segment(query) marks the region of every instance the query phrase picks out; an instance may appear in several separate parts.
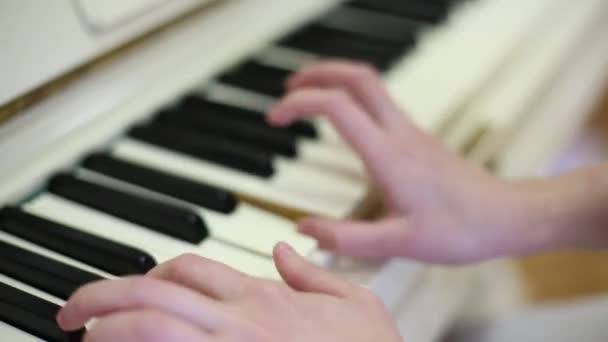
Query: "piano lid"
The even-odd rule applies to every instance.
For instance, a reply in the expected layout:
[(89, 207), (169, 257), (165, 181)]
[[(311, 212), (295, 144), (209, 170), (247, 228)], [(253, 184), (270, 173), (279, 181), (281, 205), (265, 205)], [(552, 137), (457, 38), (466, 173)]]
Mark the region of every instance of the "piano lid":
[(122, 45), (212, 0), (135, 0), (131, 1), (115, 0), (60, 0), (51, 2), (32, 0), (5, 0), (0, 2), (0, 72), (2, 78), (0, 85), (0, 107), (109, 51)]

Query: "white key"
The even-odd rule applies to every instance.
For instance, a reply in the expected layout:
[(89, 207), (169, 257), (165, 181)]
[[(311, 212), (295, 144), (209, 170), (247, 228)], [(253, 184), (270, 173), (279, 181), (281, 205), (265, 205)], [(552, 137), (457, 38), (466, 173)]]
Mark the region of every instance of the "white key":
[[(546, 16), (532, 23), (529, 30), (520, 38), (519, 46), (511, 54), (510, 59), (479, 92), (459, 113), (460, 120), (447, 132), (445, 139), (448, 144), (455, 149), (462, 149), (487, 123), (490, 117), (508, 111), (502, 106), (512, 107), (511, 102), (516, 101), (513, 97), (521, 96), (529, 91), (529, 82), (535, 84), (539, 81), (544, 82), (543, 78), (536, 72), (544, 69), (544, 60), (547, 56), (546, 47), (552, 45), (552, 41), (561, 39), (558, 33), (553, 31), (562, 25), (564, 10), (569, 10), (580, 5), (566, 0), (558, 0), (553, 2), (553, 9), (550, 16)], [(541, 65), (537, 65), (539, 60), (535, 56), (542, 56)], [(536, 68), (530, 69), (525, 68), (531, 63)], [(572, 6), (567, 6), (568, 2)]]
[(0, 321), (0, 336), (3, 341), (20, 342), (42, 342), (44, 341), (28, 333), (18, 329), (6, 323)]
[[(363, 182), (367, 181), (364, 167), (362, 161), (348, 148), (342, 144), (329, 144), (325, 142), (321, 143), (314, 140), (301, 139), (298, 143), (298, 152), (297, 163), (324, 170), (328, 173), (334, 173), (344, 177), (348, 177)], [(325, 125), (318, 125), (319, 128)]]
[(465, 108), (466, 116), (471, 119), (470, 128), (487, 127), (486, 134), (471, 153), (471, 158), (479, 162), (485, 162), (509, 139), (508, 135), (515, 131), (524, 120), (529, 117), (530, 110), (552, 82), (580, 43), (581, 39), (598, 18), (603, 18), (602, 6), (606, 8), (604, 0), (590, 0), (579, 2), (562, 0), (554, 2), (560, 4), (531, 36), (526, 45), (519, 53), (518, 59), (509, 64), (494, 82), (487, 87), (474, 102)]
[[(579, 41), (584, 47), (579, 46), (569, 60), (561, 66), (559, 74), (526, 116), (526, 124), (518, 124), (517, 132), (513, 133), (507, 146), (502, 146), (492, 159), (495, 171), (503, 177), (512, 179), (526, 177), (530, 175), (545, 176), (555, 175), (556, 171), (564, 170), (550, 165), (568, 146), (572, 146), (572, 140), (588, 122), (604, 90), (608, 68), (608, 42), (605, 38), (608, 31), (608, 21), (604, 20), (608, 7), (597, 13), (601, 16), (598, 25), (588, 32)], [(586, 153), (572, 154), (584, 158)], [(603, 1), (603, 5), (608, 6), (607, 2)]]
[(250, 250), (256, 253), (271, 257), (273, 248), (277, 242), (284, 241), (288, 243), (300, 254), (306, 256), (311, 254), (316, 248), (316, 241), (306, 236), (297, 233), (293, 222), (243, 202), (241, 202), (233, 212), (226, 214), (208, 209), (116, 179), (84, 169), (78, 169), (76, 175), (81, 179), (126, 192), (194, 210), (202, 216), (210, 232), (210, 237), (217, 240)]
[(273, 97), (264, 94), (260, 94), (249, 90), (217, 82), (206, 85), (205, 91), (206, 97), (212, 101), (244, 108), (257, 111), (264, 113), (276, 103), (277, 99)]
[(452, 15), (446, 24), (428, 32), (421, 40), (414, 51), (390, 72), (387, 78), (389, 89), (399, 103), (419, 125), (435, 133), (446, 119), (470, 100), (492, 77), (497, 70), (508, 61), (523, 37), (529, 32), (535, 23), (551, 12), (552, 0), (521, 1), (505, 0), (484, 0), (466, 3)]
[(241, 203), (235, 211), (229, 215), (225, 215), (205, 209), (201, 209), (202, 214), (210, 228), (212, 236), (216, 238), (254, 251), (268, 256), (272, 256), (272, 251), (276, 243), (282, 241), (289, 243), (298, 253), (304, 256), (308, 256), (315, 251), (317, 245), (316, 241), (306, 236), (297, 233), (292, 222), (249, 205)]
[(282, 46), (274, 46), (263, 49), (255, 58), (261, 63), (286, 69), (294, 71), (297, 71), (306, 66), (317, 63), (323, 59), (323, 57), (317, 54)]
[(275, 175), (267, 179), (255, 176), (236, 170), (143, 143), (127, 139), (116, 142), (111, 152), (114, 156), (169, 173), (197, 181), (213, 184), (232, 191), (259, 198), (286, 207), (300, 210), (312, 214), (340, 218), (349, 216), (356, 205), (364, 199), (367, 190), (365, 183), (348, 177), (321, 171), (321, 170), (281, 158), (276, 158), (275, 169)]
[(209, 239), (204, 240), (200, 245), (196, 246), (165, 235), (92, 209), (48, 193), (44, 193), (28, 202), (25, 206), (27, 211), (69, 226), (128, 245), (147, 251), (160, 263), (164, 262), (185, 253), (191, 253), (203, 256), (226, 264), (245, 273), (255, 276), (277, 278), (278, 274), (271, 260), (231, 246)]

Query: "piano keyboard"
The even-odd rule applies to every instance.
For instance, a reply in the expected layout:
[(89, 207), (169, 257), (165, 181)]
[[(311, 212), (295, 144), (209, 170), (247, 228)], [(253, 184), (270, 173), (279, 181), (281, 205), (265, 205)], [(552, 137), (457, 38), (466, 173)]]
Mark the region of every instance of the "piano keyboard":
[[(285, 240), (310, 260), (332, 270), (335, 266), (310, 238), (298, 234), (292, 219), (311, 214), (340, 218), (356, 215), (369, 192), (364, 167), (325, 120), (303, 121), (284, 129), (270, 128), (263, 119), (264, 112), (284, 93), (283, 80), (297, 68), (331, 56), (368, 62), (384, 72), (391, 91), (422, 127), (449, 138), (458, 135), (459, 112), (474, 105), (473, 98), (530, 40), (543, 17), (558, 10), (571, 23), (564, 28), (568, 41), (577, 38), (602, 0), (586, 0), (587, 7), (564, 0), (521, 1), (514, 5), (512, 0), (382, 0), (354, 0), (318, 10), (315, 19), (301, 27), (289, 27), (288, 32), (221, 71), (214, 72), (216, 77), (198, 76), (198, 80), (163, 92), (161, 104), (152, 102), (127, 113), (116, 111), (117, 122), (107, 119), (73, 134), (22, 174), (16, 176), (0, 190), (0, 199), (8, 204), (0, 213), (0, 305), (9, 309), (0, 311), (0, 336), (11, 336), (12, 341), (46, 340), (69, 341), (79, 337), (58, 333), (52, 315), (75, 288), (92, 280), (147, 272), (151, 267), (186, 252), (218, 260), (250, 275), (279, 279), (270, 257), (273, 244)], [(396, 269), (410, 271), (397, 276), (385, 272), (376, 278), (367, 274), (360, 281), (384, 298), (398, 298), (422, 269), (406, 262)], [(557, 61), (567, 42), (558, 41), (546, 57)], [(466, 134), (452, 145), (459, 149), (472, 134)], [(474, 70), (452, 70), (457, 65), (475, 66)], [(493, 37), (488, 41), (486, 31), (490, 26)], [(482, 49), (472, 45), (483, 42), (488, 45)], [(443, 308), (445, 316), (454, 308)], [(251, 6), (231, 3), (225, 6)], [(577, 14), (568, 17), (569, 9)]]

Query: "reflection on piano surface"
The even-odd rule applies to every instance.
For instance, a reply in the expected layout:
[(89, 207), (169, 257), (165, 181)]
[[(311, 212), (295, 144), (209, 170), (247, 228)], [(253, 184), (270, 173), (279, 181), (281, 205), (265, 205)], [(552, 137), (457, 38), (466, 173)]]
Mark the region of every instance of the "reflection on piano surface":
[[(2, 152), (11, 157), (15, 164), (1, 168), (0, 200), (7, 205), (0, 212), (0, 337), (13, 341), (45, 340), (64, 341), (79, 337), (62, 334), (53, 322), (58, 306), (79, 286), (92, 280), (145, 272), (156, 264), (188, 252), (215, 259), (254, 276), (278, 278), (270, 257), (273, 244), (285, 240), (309, 259), (373, 289), (400, 320), (412, 341), (429, 341), (441, 333), (471, 288), (474, 272), (434, 270), (408, 261), (391, 261), (375, 264), (336, 260), (318, 250), (314, 241), (297, 233), (292, 219), (311, 214), (335, 217), (362, 216), (371, 200), (363, 166), (325, 120), (301, 121), (287, 128), (273, 128), (264, 122), (264, 111), (284, 92), (283, 85), (289, 73), (325, 57), (361, 60), (382, 70), (393, 93), (419, 124), (443, 137), (453, 148), (467, 152), (479, 162), (507, 163), (513, 157), (504, 155), (517, 129), (550, 106), (549, 83), (559, 84), (575, 60), (589, 61), (575, 73), (588, 85), (572, 103), (567, 114), (584, 113), (605, 68), (608, 44), (596, 44), (598, 22), (608, 9), (604, 0), (569, 1), (565, 0), (514, 1), (510, 0), (354, 0), (347, 2), (312, 1), (287, 3), (276, 1), (227, 2), (197, 16), (152, 44), (139, 57), (138, 70), (120, 66), (61, 94), (60, 105), (41, 103), (27, 114), (5, 124)], [(117, 93), (101, 94), (91, 86), (129, 90), (104, 109), (106, 98)], [(152, 84), (122, 88), (123, 84), (155, 74)], [(596, 59), (574, 53), (592, 45)], [(9, 128), (32, 124), (21, 134), (6, 134)], [(184, 44), (202, 44), (203, 53), (195, 55)], [(284, 16), (269, 24), (265, 9)], [(40, 112), (53, 107), (53, 118), (40, 119)], [(51, 120), (61, 133), (44, 134)], [(167, 47), (183, 48), (174, 55), (162, 55)], [(427, 322), (419, 327), (412, 318), (413, 311)], [(160, 65), (165, 67), (142, 77), (137, 70), (147, 72)], [(169, 65), (187, 60), (184, 67)]]

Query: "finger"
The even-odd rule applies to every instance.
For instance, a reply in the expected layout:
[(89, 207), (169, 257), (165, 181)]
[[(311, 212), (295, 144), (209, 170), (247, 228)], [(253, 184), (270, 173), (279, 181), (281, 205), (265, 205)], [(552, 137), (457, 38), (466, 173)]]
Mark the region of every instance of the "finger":
[(300, 232), (317, 239), (321, 248), (332, 250), (338, 254), (359, 257), (377, 257), (396, 256), (401, 254), (406, 242), (411, 235), (406, 220), (402, 218), (392, 218), (377, 222), (358, 222), (342, 220), (337, 220), (317, 218), (309, 218), (301, 221), (299, 225)]
[(374, 68), (365, 64), (340, 61), (327, 61), (306, 68), (290, 77), (287, 83), (287, 87), (291, 91), (302, 88), (339, 88), (344, 90), (352, 96), (384, 128), (402, 126), (407, 120), (398, 107), (392, 100), (382, 80)]
[(208, 340), (210, 336), (207, 332), (189, 323), (162, 312), (151, 310), (136, 310), (116, 313), (100, 318), (86, 334), (84, 338), (84, 342), (105, 342), (109, 341), (132, 342), (138, 342), (142, 341), (157, 342), (175, 341), (186, 342), (198, 342)]
[(295, 252), (290, 246), (285, 243), (281, 242), (274, 247), (273, 256), (277, 269), (286, 283), (295, 290), (303, 292), (321, 293), (334, 296), (344, 297), (352, 292), (352, 285), (343, 281), (331, 274), (311, 264)]
[(361, 108), (352, 99), (349, 95), (339, 90), (301, 89), (290, 94), (276, 105), (269, 114), (269, 120), (275, 125), (286, 125), (299, 118), (322, 114), (326, 115), (341, 135), (361, 156), (370, 169), (379, 171), (386, 168), (390, 159), (383, 151), (386, 151), (384, 133)]
[(173, 282), (202, 293), (212, 298), (220, 300), (234, 299), (239, 297), (244, 294), (247, 283), (251, 282), (251, 278), (244, 274), (231, 268), (224, 264), (195, 255), (189, 254), (185, 254), (158, 266), (151, 270), (147, 275), (155, 278)]
[(81, 288), (69, 299), (58, 315), (57, 320), (60, 326), (67, 331), (75, 330), (81, 327), (92, 318), (102, 316), (112, 312), (118, 311), (144, 309), (152, 309), (165, 312), (211, 331), (221, 327), (228, 319), (225, 313), (216, 302), (191, 290), (172, 283), (149, 277), (131, 277), (122, 279), (92, 283)]

